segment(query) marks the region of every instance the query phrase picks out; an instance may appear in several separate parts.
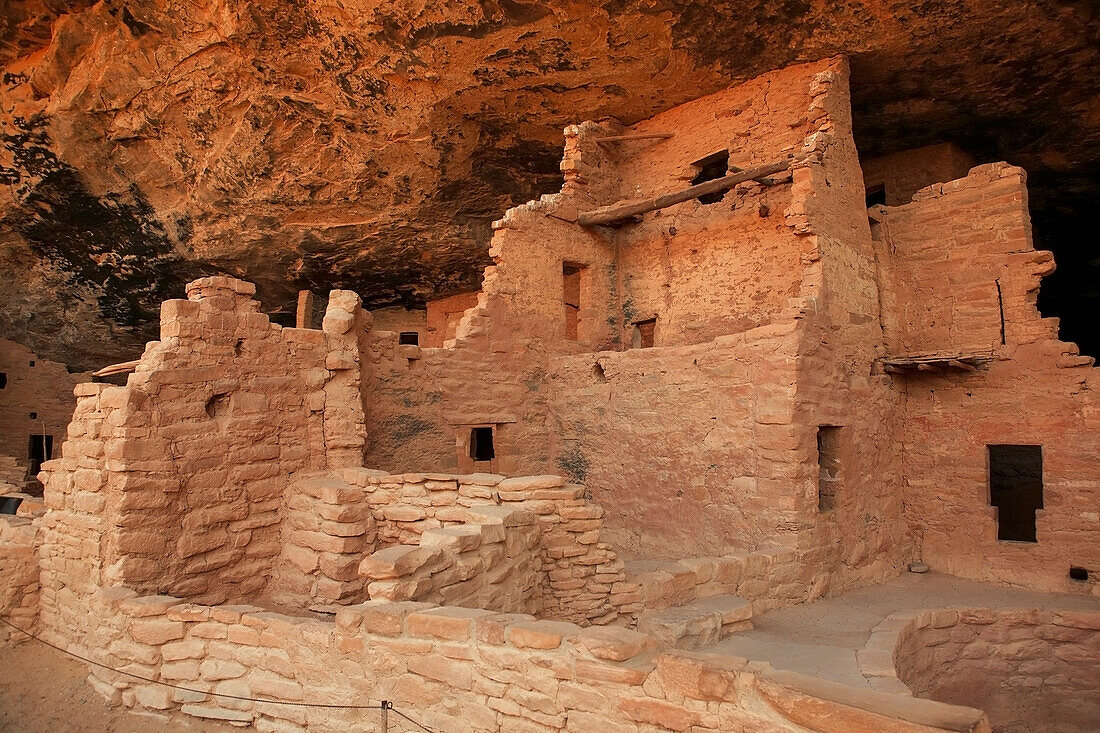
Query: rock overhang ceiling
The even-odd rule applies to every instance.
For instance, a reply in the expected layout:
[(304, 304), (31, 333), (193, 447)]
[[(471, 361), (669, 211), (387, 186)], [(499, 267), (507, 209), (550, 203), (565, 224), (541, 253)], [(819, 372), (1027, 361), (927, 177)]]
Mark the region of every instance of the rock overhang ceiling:
[(866, 157), (948, 139), (984, 160), (1006, 159), (1029, 169), (1035, 223), (1064, 264), (1096, 259), (1072, 228), (1100, 191), (1100, 99), (1092, 82), (1100, 73), (1100, 13), (1093, 2), (798, 2), (409, 2), (249, 3), (147, 0), (53, 3), (15, 0), (0, 10), (0, 136), (0, 276), (12, 284), (0, 295), (0, 329), (47, 356), (84, 368), (131, 355), (155, 335), (156, 307), (196, 274), (222, 270), (257, 282), (268, 310), (287, 310), (298, 287), (356, 289), (369, 305), (416, 304), (431, 296), (478, 287), (492, 222), (505, 208), (558, 189), (562, 126), (609, 115), (630, 123), (769, 69), (843, 52), (850, 55), (857, 144)]

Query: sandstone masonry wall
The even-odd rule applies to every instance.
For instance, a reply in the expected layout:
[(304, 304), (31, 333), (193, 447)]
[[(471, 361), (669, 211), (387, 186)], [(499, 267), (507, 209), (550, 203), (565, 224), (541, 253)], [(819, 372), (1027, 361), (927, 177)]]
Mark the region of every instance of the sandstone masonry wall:
[[(894, 383), (875, 368), (875, 359), (882, 353), (879, 290), (871, 235), (864, 207), (864, 185), (854, 140), (848, 63), (838, 58), (814, 76), (810, 86), (813, 101), (807, 113), (822, 120), (811, 145), (820, 165), (808, 164), (794, 168), (792, 188), (796, 201), (787, 215), (801, 239), (804, 274), (798, 297), (791, 302), (803, 324), (795, 382), (776, 386), (794, 395), (792, 416), (774, 429), (771, 447), (785, 449), (786, 463), (777, 461), (770, 474), (772, 482), (789, 484), (797, 523), (788, 526), (795, 539), (787, 541), (802, 552), (809, 566), (828, 568), (828, 578), (818, 578), (814, 593), (877, 581), (895, 574), (908, 555), (900, 496), (900, 463), (896, 452), (882, 437), (894, 433), (898, 395)], [(834, 436), (831, 446), (824, 438), (829, 430)], [(832, 463), (832, 476), (825, 478), (828, 463)]]
[(918, 614), (898, 632), (894, 655), (898, 678), (918, 696), (950, 703), (981, 707), (997, 730), (1056, 730), (1068, 733), (1092, 731), (1100, 717), (1100, 702), (1095, 693), (1100, 685), (1100, 612), (1009, 611), (982, 609), (949, 609)]
[[(30, 519), (7, 515), (0, 515), (0, 578), (2, 582), (0, 589), (0, 616), (20, 628), (33, 633), (36, 627), (40, 597), (39, 588), (39, 566), (36, 548), (37, 527)], [(0, 642), (21, 643), (29, 638), (4, 625), (0, 625)]]
[[(616, 246), (620, 343), (629, 347), (633, 322), (656, 317), (655, 346), (699, 343), (766, 324), (785, 316), (789, 299), (797, 295), (802, 277), (801, 242), (786, 216), (797, 197), (789, 184), (790, 174), (778, 174), (772, 180), (783, 182), (769, 187), (753, 181), (730, 192), (718, 202), (707, 204), (695, 200), (646, 215), (638, 224), (605, 233)], [(733, 169), (749, 169), (803, 153), (804, 140), (827, 123), (824, 107), (813, 104), (812, 79), (823, 64), (798, 65), (760, 77), (730, 89), (679, 106), (629, 128), (628, 133), (675, 133), (671, 140), (625, 141), (600, 145), (620, 181), (619, 198), (640, 198), (688, 187), (700, 168), (692, 163), (726, 151)]]
[(557, 731), (739, 730), (800, 731), (806, 726), (823, 731), (989, 731), (981, 711), (871, 692), (860, 692), (733, 658), (686, 652), (652, 653), (646, 636), (622, 629), (589, 628), (530, 617), (412, 603), (373, 602), (340, 610), (334, 622), (280, 615), (249, 606), (206, 607), (163, 596), (137, 597), (131, 590), (104, 588), (89, 601), (100, 624), (89, 640), (110, 663), (201, 692), (174, 691), (95, 668), (90, 681), (112, 704), (254, 725), (260, 731), (376, 729), (368, 711), (324, 710), (219, 698), (214, 693), (298, 701), (364, 704), (386, 699), (433, 729), (484, 731)]
[[(1096, 506), (1100, 505), (1100, 411), (1096, 409), (1097, 377), (1090, 358), (1079, 356), (1076, 345), (1057, 340), (1057, 320), (1042, 318), (1035, 305), (1040, 278), (1054, 269), (1050, 254), (1032, 249), (1023, 170), (1003, 164), (976, 167), (967, 178), (923, 190), (906, 207), (887, 208), (878, 229), (879, 247), (893, 247), (894, 289), (883, 291), (898, 302), (899, 323), (885, 326), (894, 346), (953, 353), (982, 348), (994, 357), (988, 368), (969, 373), (919, 374), (901, 378), (905, 396), (898, 433), (903, 446), (905, 514), (922, 558), (937, 570), (998, 583), (1069, 592), (1099, 592), (1095, 571), (1086, 582), (1068, 578), (1069, 567), (1100, 568)], [(1036, 514), (1037, 543), (998, 541), (996, 510), (990, 505), (988, 445), (1019, 444), (1043, 446), (1043, 508)], [(937, 315), (934, 323), (917, 317), (922, 307)], [(999, 313), (1003, 313), (1004, 344)]]
[(785, 528), (797, 517), (789, 482), (771, 478), (788, 460), (773, 444), (788, 434), (794, 399), (781, 385), (793, 384), (798, 341), (793, 320), (723, 337), (706, 344), (558, 357), (552, 366), (557, 469), (585, 482), (608, 512), (610, 536), (618, 546), (631, 551), (668, 554), (661, 549), (674, 546), (683, 554), (717, 554), (783, 542)]
[[(888, 379), (867, 381), (878, 329), (874, 263), (863, 205), (863, 186), (852, 140), (846, 63), (836, 60), (784, 69), (628, 128), (612, 123), (587, 123), (566, 129), (563, 192), (508, 211), (496, 228), (483, 290), (445, 349), (403, 349), (379, 334), (365, 352), (372, 433), (367, 464), (388, 470), (448, 470), (511, 473), (564, 472), (589, 487), (595, 499), (609, 510), (610, 537), (631, 551), (658, 552), (672, 542), (687, 554), (714, 554), (779, 544), (822, 549), (822, 568), (834, 563), (853, 568), (853, 577), (879, 578), (897, 568), (904, 554), (893, 455), (863, 441), (882, 431), (892, 389)], [(794, 154), (801, 162), (770, 187), (750, 183), (713, 206), (692, 201), (651, 215), (624, 229), (581, 228), (572, 223), (580, 210), (626, 197), (650, 195), (687, 186), (695, 170), (690, 164), (719, 149), (730, 149), (732, 166), (747, 167)], [(850, 426), (847, 504), (819, 538), (794, 540), (795, 534), (821, 524), (817, 504), (816, 434), (818, 424)], [(568, 338), (563, 265), (581, 269), (576, 338)], [(496, 456), (488, 465), (475, 465), (468, 453), (471, 427), (492, 426)], [(655, 348), (626, 352), (633, 320), (657, 314)], [(676, 131), (672, 140), (599, 143), (607, 134)], [(702, 273), (752, 276), (752, 288), (733, 282), (716, 288)], [(835, 257), (836, 280), (821, 292), (825, 256)], [(846, 534), (839, 527), (856, 517), (866, 531)], [(820, 347), (830, 331), (841, 346)], [(799, 334), (817, 317), (812, 336)], [(870, 407), (855, 408), (869, 394)]]
[[(4, 375), (5, 386), (0, 389), (0, 455), (14, 457), (25, 471), (30, 468), (29, 443), (31, 436), (48, 436), (52, 439), (53, 455), (60, 455), (61, 444), (65, 437), (65, 427), (71, 419), (76, 403), (72, 390), (78, 383), (89, 380), (88, 375), (69, 373), (64, 364), (41, 359), (30, 350), (18, 343), (0, 338), (0, 374)], [(15, 476), (13, 471), (12, 482), (18, 479), (22, 490), (21, 477)]]
[(902, 151), (871, 159), (860, 161), (867, 190), (880, 186), (884, 188), (886, 206), (899, 206), (909, 203), (916, 192), (933, 184), (951, 181), (964, 177), (977, 162), (974, 158), (951, 143), (941, 143)]
[(1041, 319), (1034, 305), (1040, 278), (1054, 270), (1052, 253), (1033, 250), (1024, 170), (1002, 163), (978, 166), (968, 176), (921, 190), (908, 205), (886, 209), (876, 230), (883, 267), (884, 298), (891, 307), (885, 309), (892, 318), (883, 323), (887, 344), (893, 354), (992, 352), (1004, 344), (1027, 343), (1040, 338), (1057, 338), (1055, 319)]
[(431, 347), (442, 347), (444, 343), (455, 338), (458, 325), (465, 311), (476, 306), (478, 302), (478, 292), (472, 292), (459, 294), (429, 301), (426, 305), (426, 333), (421, 345)]
[[(255, 286), (227, 278), (204, 278), (188, 286), (189, 300), (166, 301), (162, 309), (162, 341), (151, 343), (125, 388), (91, 383), (77, 387), (78, 403), (61, 458), (43, 465), (43, 477), (50, 485), (42, 574), (51, 578), (51, 592), (80, 591), (80, 585), (123, 581), (144, 590), (219, 601), (262, 593), (281, 545), (278, 522), (287, 474), (302, 468), (346, 465), (361, 462), (364, 433), (355, 324), (361, 313), (356, 295), (332, 293), (323, 332), (273, 326), (251, 298)], [(47, 596), (43, 605), (64, 617), (70, 615), (62, 598)], [(83, 577), (76, 588), (67, 587), (72, 576)]]

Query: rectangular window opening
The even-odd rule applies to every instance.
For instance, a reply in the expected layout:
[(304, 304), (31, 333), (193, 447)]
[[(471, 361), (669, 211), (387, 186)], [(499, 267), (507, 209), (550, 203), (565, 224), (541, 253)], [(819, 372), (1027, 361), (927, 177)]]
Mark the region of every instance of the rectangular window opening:
[(402, 345), (413, 345), (415, 346), (419, 344), (419, 333), (414, 331), (412, 332), (401, 332), (399, 335), (398, 343)]
[(0, 372), (0, 389), (6, 388), (7, 382), (7, 377), (6, 373)]
[(886, 205), (886, 194), (885, 185), (870, 186), (866, 190), (866, 207), (871, 208), (877, 205)]
[(1036, 510), (1043, 508), (1042, 449), (1040, 445), (988, 445), (990, 504), (997, 508), (998, 539), (1004, 541), (1036, 542)]
[(650, 348), (654, 346), (655, 340), (655, 329), (657, 318), (637, 322), (633, 324), (632, 348)]
[(582, 272), (585, 266), (566, 262), (562, 265), (563, 283), (563, 303), (566, 339), (575, 341), (579, 339), (579, 334), (581, 303)]
[[(697, 171), (691, 182), (693, 186), (726, 176), (729, 171), (729, 153), (727, 149), (713, 154), (691, 164)], [(728, 191), (720, 191), (715, 193), (705, 194), (696, 199), (701, 203), (707, 205), (717, 203), (725, 197)]]
[(475, 462), (482, 461), (492, 461), (495, 457), (495, 452), (493, 440), (493, 428), (489, 427), (476, 427), (471, 429), (470, 440), (470, 456)]
[(29, 435), (28, 457), (31, 463), (30, 472), (32, 476), (36, 475), (40, 470), (42, 463), (52, 458), (53, 442), (53, 435)]
[(837, 497), (841, 479), (840, 472), (841, 465), (840, 458), (840, 440), (842, 428), (837, 426), (819, 426), (817, 433), (817, 444), (819, 473), (818, 486), (818, 505), (819, 511), (828, 511), (834, 509), (837, 504)]

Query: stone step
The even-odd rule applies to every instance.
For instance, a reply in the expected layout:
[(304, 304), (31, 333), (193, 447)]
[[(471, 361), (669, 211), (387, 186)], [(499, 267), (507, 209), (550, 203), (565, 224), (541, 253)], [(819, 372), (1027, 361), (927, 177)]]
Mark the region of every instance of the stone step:
[(661, 645), (684, 649), (698, 649), (713, 645), (735, 632), (752, 628), (751, 620), (752, 608), (751, 602), (737, 596), (723, 595), (698, 600), (689, 604), (672, 608), (644, 611), (638, 615), (637, 630), (654, 638)]
[(749, 621), (753, 614), (752, 602), (738, 596), (730, 595), (719, 595), (695, 600), (691, 605), (721, 613), (723, 626), (724, 627)]

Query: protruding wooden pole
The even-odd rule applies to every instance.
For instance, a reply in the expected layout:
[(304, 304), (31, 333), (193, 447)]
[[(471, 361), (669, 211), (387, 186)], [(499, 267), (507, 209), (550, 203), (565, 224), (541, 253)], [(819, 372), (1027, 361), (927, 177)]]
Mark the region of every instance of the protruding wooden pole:
[(730, 174), (723, 177), (695, 185), (682, 190), (647, 199), (623, 201), (580, 214), (577, 221), (582, 226), (608, 224), (710, 194), (726, 191), (743, 182), (761, 178), (789, 169), (793, 161), (789, 159), (752, 169)]
[(644, 140), (655, 139), (669, 139), (673, 137), (673, 133), (632, 133), (627, 134), (607, 136), (595, 139), (597, 143), (601, 143), (617, 141)]

